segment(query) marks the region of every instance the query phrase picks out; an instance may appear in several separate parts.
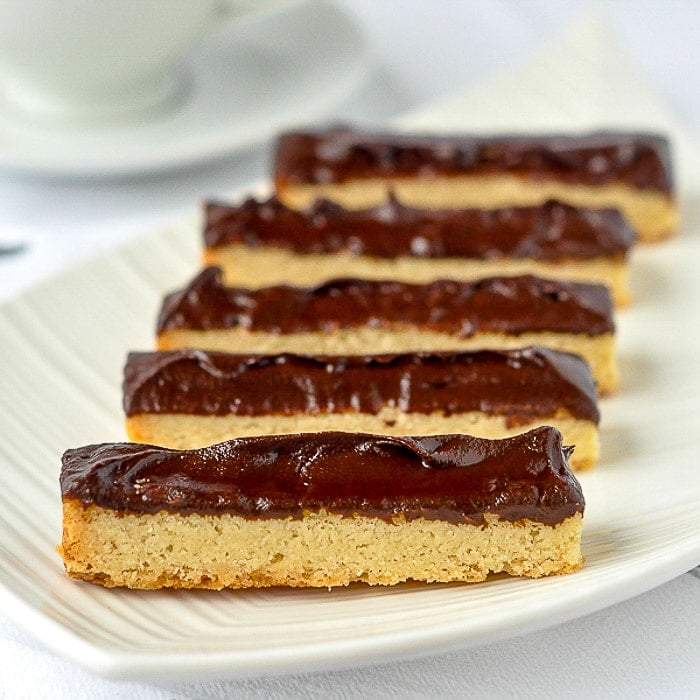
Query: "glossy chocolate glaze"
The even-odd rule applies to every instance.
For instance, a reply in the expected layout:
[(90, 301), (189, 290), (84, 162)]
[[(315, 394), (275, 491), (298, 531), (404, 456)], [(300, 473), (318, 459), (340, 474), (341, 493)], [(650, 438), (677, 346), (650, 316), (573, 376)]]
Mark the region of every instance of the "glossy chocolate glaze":
[(478, 332), (493, 332), (513, 334), (546, 331), (596, 335), (613, 332), (613, 307), (609, 290), (603, 285), (545, 280), (531, 276), (485, 278), (475, 282), (440, 280), (428, 284), (414, 285), (402, 282), (342, 279), (307, 288), (280, 285), (253, 290), (223, 286), (221, 271), (216, 268), (206, 268), (184, 289), (166, 296), (156, 325), (159, 333), (171, 329), (218, 329), (235, 328), (281, 334), (308, 332), (331, 332), (338, 329), (363, 327), (395, 329), (416, 326), (421, 330), (451, 334), (468, 337)]
[(124, 373), (124, 409), (127, 416), (142, 414), (246, 415), (288, 415), (354, 412), (377, 414), (385, 407), (398, 407), (401, 411), (428, 414), (434, 412), (449, 414), (476, 411), (505, 417), (509, 427), (551, 416), (563, 408), (576, 418), (599, 422), (595, 386), (588, 364), (576, 355), (534, 347), (509, 351), (433, 352), (341, 357), (295, 355), (286, 353), (277, 355), (231, 354), (190, 350), (129, 354)]
[(411, 177), (432, 178), (436, 176), (510, 174), (533, 180), (553, 179), (564, 182), (591, 185), (623, 183), (636, 188), (658, 190), (671, 194), (673, 190), (671, 159), (668, 139), (656, 134), (605, 131), (576, 135), (508, 135), (476, 136), (414, 135), (366, 133), (342, 127), (316, 131), (284, 133), (278, 141), (274, 168), (277, 187), (301, 183), (328, 184), (359, 178), (392, 178)]
[(249, 518), (302, 517), (305, 512), (327, 512), (350, 516), (356, 514), (390, 520), (397, 516), (446, 520), (452, 522), (482, 522), (484, 513), (493, 513), (510, 522), (525, 518), (552, 525), (584, 510), (584, 500), (578, 483), (567, 466), (570, 449), (561, 447), (561, 434), (549, 426), (497, 442), (463, 435), (416, 437), (392, 437), (336, 432), (241, 438), (198, 450), (181, 451), (137, 444), (90, 445), (64, 453), (60, 480), (62, 496), (122, 512), (153, 513), (163, 510), (183, 514), (232, 514)]
[(408, 207), (393, 199), (378, 207), (357, 211), (347, 210), (328, 200), (319, 200), (305, 211), (290, 210), (274, 196), (265, 201), (247, 200), (239, 207), (210, 203), (206, 207), (205, 244), (209, 249), (234, 243), (254, 247), (270, 246), (304, 254), (325, 254), (340, 253), (388, 258), (403, 256), (432, 258), (443, 257), (462, 257), (489, 260), (504, 258), (533, 258), (543, 260), (584, 259), (605, 256), (625, 256), (634, 242), (634, 232), (616, 209), (580, 209), (553, 200), (539, 206), (495, 209), (428, 210)]

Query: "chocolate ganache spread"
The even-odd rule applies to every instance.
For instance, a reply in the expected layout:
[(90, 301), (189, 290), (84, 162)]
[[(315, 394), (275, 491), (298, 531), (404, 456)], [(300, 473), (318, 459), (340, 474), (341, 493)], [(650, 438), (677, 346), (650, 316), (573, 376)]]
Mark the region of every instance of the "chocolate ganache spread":
[(543, 260), (583, 259), (605, 256), (625, 257), (634, 242), (634, 232), (618, 210), (577, 208), (555, 201), (549, 201), (540, 206), (502, 208), (493, 210), (475, 209), (432, 210), (409, 207), (401, 204), (394, 198), (379, 206), (364, 210), (348, 210), (329, 200), (320, 199), (307, 209), (300, 211), (289, 208), (273, 196), (264, 202), (250, 198), (238, 207), (208, 202), (204, 232), (204, 243), (209, 249), (236, 243), (252, 247), (272, 246), (303, 254), (331, 254), (340, 253), (388, 258), (407, 256), (431, 258), (446, 257), (463, 257), (487, 260), (505, 258), (533, 258)]
[(303, 517), (304, 513), (324, 511), (345, 516), (362, 515), (391, 521), (394, 517), (439, 519), (457, 523), (480, 523), (487, 512), (509, 521), (527, 519), (553, 525), (585, 509), (580, 486), (567, 465), (570, 448), (562, 448), (560, 433), (551, 427), (543, 427), (514, 437), (495, 441), (461, 435), (394, 437), (336, 432), (243, 438), (196, 450), (181, 451), (130, 443), (95, 445), (69, 450), (64, 454), (60, 480), (63, 497), (121, 512), (153, 513), (165, 510), (180, 514), (230, 514), (250, 518)]
[(432, 178), (440, 176), (509, 174), (535, 180), (551, 179), (567, 183), (594, 185), (618, 183), (637, 188), (673, 193), (671, 160), (668, 140), (657, 134), (604, 131), (577, 135), (537, 135), (451, 136), (366, 133), (342, 127), (324, 130), (283, 134), (276, 145), (275, 178), (277, 186), (301, 183), (326, 184), (362, 178), (394, 178), (409, 177)]
[(223, 329), (239, 327), (246, 330), (274, 333), (330, 332), (336, 329), (361, 327), (386, 328), (417, 326), (425, 330), (468, 337), (478, 332), (497, 332), (513, 334), (544, 331), (578, 333), (594, 336), (614, 332), (613, 307), (609, 290), (604, 285), (544, 280), (530, 275), (486, 278), (473, 282), (439, 280), (428, 284), (416, 285), (395, 281), (340, 279), (309, 288), (278, 285), (254, 290), (224, 286), (219, 268), (205, 268), (187, 287), (166, 297), (160, 312), (157, 327), (158, 333), (172, 329)]
[(124, 371), (124, 409), (127, 417), (145, 413), (211, 415), (285, 415), (357, 412), (376, 414), (389, 405), (406, 412), (451, 414), (476, 411), (505, 416), (509, 426), (526, 423), (540, 417), (550, 417), (563, 409), (576, 418), (599, 422), (595, 386), (588, 364), (577, 355), (536, 347), (505, 351), (431, 352), (359, 356), (311, 356), (286, 353), (277, 355), (232, 354), (191, 349), (159, 352), (130, 353)]

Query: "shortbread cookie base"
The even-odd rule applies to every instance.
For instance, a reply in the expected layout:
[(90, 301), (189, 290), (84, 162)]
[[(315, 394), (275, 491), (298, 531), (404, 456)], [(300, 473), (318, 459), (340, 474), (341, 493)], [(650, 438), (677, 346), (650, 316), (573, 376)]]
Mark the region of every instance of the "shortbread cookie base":
[(344, 586), (355, 581), (389, 586), (408, 580), (432, 582), (483, 581), (490, 572), (534, 577), (575, 572), (582, 564), (580, 545), (582, 518), (579, 513), (554, 526), (527, 520), (508, 522), (487, 513), (483, 525), (459, 524), (426, 519), (386, 521), (366, 516), (345, 517), (327, 513), (309, 514), (301, 519), (248, 519), (233, 515), (181, 515), (163, 511), (153, 515), (123, 514), (96, 505), (86, 506), (74, 499), (63, 500), (63, 540), (60, 549), (68, 575), (108, 587), (151, 589), (165, 587), (210, 589), (277, 586), (308, 587)]
[(616, 305), (623, 306), (631, 302), (627, 266), (624, 260), (601, 257), (587, 260), (543, 261), (530, 258), (518, 259), (479, 260), (460, 258), (437, 258), (403, 257), (389, 259), (343, 254), (300, 254), (270, 247), (254, 248), (240, 244), (230, 244), (204, 250), (204, 264), (221, 267), (226, 285), (258, 288), (279, 284), (289, 284), (299, 286), (313, 286), (332, 278), (345, 277), (380, 280), (389, 279), (412, 283), (427, 283), (439, 279), (453, 279), (461, 281), (472, 281), (491, 276), (531, 274), (546, 279), (601, 283), (609, 287)]
[(461, 208), (474, 207), (488, 209), (510, 206), (523, 206), (540, 204), (550, 199), (555, 199), (575, 206), (593, 208), (614, 207), (620, 209), (643, 241), (655, 241), (673, 235), (678, 227), (678, 210), (672, 198), (660, 191), (639, 189), (621, 184), (612, 184), (596, 186), (569, 184), (552, 180), (530, 180), (509, 175), (461, 176), (426, 178), (397, 178), (393, 180), (375, 178), (320, 185), (314, 184), (278, 184), (278, 196), (287, 205), (296, 208), (304, 208), (319, 197), (331, 199), (350, 209), (363, 209), (380, 204), (387, 200), (387, 193), (391, 188), (402, 203), (427, 208)]
[(127, 435), (131, 441), (180, 449), (196, 448), (213, 444), (233, 438), (267, 434), (277, 434), (330, 431), (363, 432), (392, 435), (462, 433), (494, 439), (506, 437), (527, 431), (544, 424), (552, 425), (562, 433), (563, 444), (577, 447), (569, 459), (572, 470), (579, 471), (591, 468), (598, 462), (600, 447), (597, 426), (591, 421), (572, 418), (566, 411), (510, 427), (505, 417), (489, 415), (478, 411), (448, 415), (438, 412), (427, 414), (403, 412), (397, 408), (385, 407), (379, 414), (353, 412), (287, 415), (266, 415), (252, 416), (240, 415), (212, 416), (173, 414), (139, 414), (126, 418)]
[(468, 337), (414, 329), (386, 329), (363, 326), (320, 333), (303, 333), (277, 334), (246, 330), (241, 328), (208, 330), (172, 329), (161, 332), (157, 338), (157, 349), (197, 348), (228, 352), (251, 352), (271, 354), (286, 352), (313, 354), (339, 354), (343, 355), (442, 350), (513, 349), (533, 345), (539, 345), (580, 355), (589, 363), (599, 394), (609, 394), (616, 390), (619, 382), (615, 351), (615, 336), (611, 333), (593, 336), (572, 333), (532, 332), (515, 335), (492, 333), (477, 333)]

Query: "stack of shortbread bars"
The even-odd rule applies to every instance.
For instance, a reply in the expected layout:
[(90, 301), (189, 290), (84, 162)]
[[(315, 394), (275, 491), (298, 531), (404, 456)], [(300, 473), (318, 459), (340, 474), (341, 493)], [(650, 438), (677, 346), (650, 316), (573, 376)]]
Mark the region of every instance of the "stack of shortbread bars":
[(188, 286), (165, 297), (157, 325), (157, 351), (130, 353), (124, 373), (124, 405), (129, 443), (92, 445), (65, 452), (61, 477), (64, 518), (62, 554), (70, 576), (109, 586), (160, 587), (338, 586), (357, 581), (385, 585), (406, 581), (478, 581), (498, 572), (535, 577), (579, 569), (584, 498), (573, 471), (592, 468), (600, 457), (598, 397), (618, 390), (613, 309), (631, 303), (627, 261), (636, 241), (654, 241), (673, 235), (678, 224), (668, 144), (660, 135), (607, 132), (571, 135), (477, 136), (381, 134), (334, 128), (283, 134), (276, 143), (273, 195), (233, 203), (211, 202), (204, 207), (202, 269)]

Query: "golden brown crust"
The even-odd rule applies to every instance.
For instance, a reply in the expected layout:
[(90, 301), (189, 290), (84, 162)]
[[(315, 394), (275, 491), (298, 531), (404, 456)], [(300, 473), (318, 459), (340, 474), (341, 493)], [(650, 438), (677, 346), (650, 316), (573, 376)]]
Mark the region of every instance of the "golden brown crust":
[(164, 350), (183, 348), (200, 348), (208, 350), (230, 352), (251, 352), (275, 354), (284, 352), (349, 355), (366, 353), (370, 347), (373, 353), (389, 353), (438, 350), (471, 350), (485, 348), (508, 349), (539, 345), (580, 355), (589, 362), (600, 395), (616, 392), (619, 382), (615, 346), (615, 336), (611, 333), (596, 336), (562, 333), (526, 333), (515, 335), (492, 333), (477, 333), (468, 337), (414, 329), (376, 329), (367, 327), (342, 329), (327, 333), (299, 333), (279, 334), (250, 331), (237, 327), (230, 329), (201, 331), (175, 329), (163, 331), (157, 336), (157, 349)]
[(576, 206), (592, 208), (616, 207), (620, 209), (636, 231), (641, 241), (652, 242), (673, 236), (678, 228), (679, 213), (675, 200), (665, 192), (639, 189), (616, 183), (595, 186), (570, 184), (554, 181), (530, 181), (510, 175), (437, 177), (427, 180), (417, 178), (375, 179), (353, 180), (325, 185), (289, 184), (279, 187), (278, 196), (287, 206), (302, 209), (321, 196), (334, 201), (349, 209), (363, 209), (378, 205), (387, 200), (389, 191), (393, 191), (398, 200), (407, 205), (429, 208), (448, 208), (477, 207), (489, 209), (510, 206), (530, 206), (554, 199)]
[(120, 514), (98, 506), (86, 506), (69, 497), (63, 501), (64, 527), (61, 552), (68, 575), (108, 587), (122, 586), (147, 589), (167, 587), (210, 589), (277, 586), (312, 587), (343, 586), (358, 580), (373, 585), (391, 585), (408, 580), (435, 582), (482, 581), (491, 573), (506, 572), (512, 575), (534, 577), (575, 572), (582, 564), (580, 546), (582, 518), (579, 513), (554, 526), (530, 521), (506, 522), (487, 514), (485, 525), (453, 524), (442, 521), (419, 520), (387, 522), (371, 517), (346, 517), (324, 513), (311, 513), (299, 520), (272, 519), (250, 520), (235, 516), (180, 515), (162, 512), (151, 515)]
[(526, 258), (520, 259), (479, 260), (459, 258), (436, 258), (402, 257), (387, 259), (348, 255), (344, 253), (330, 254), (301, 254), (280, 249), (248, 247), (239, 243), (204, 249), (203, 258), (204, 264), (222, 268), (226, 285), (259, 288), (275, 284), (288, 284), (298, 286), (312, 286), (335, 277), (352, 277), (377, 280), (390, 279), (411, 283), (428, 283), (438, 279), (454, 279), (462, 281), (473, 281), (491, 276), (531, 274), (541, 278), (604, 284), (609, 287), (616, 306), (627, 306), (631, 300), (627, 264), (620, 256), (602, 257), (592, 259), (550, 262)]
[(281, 415), (249, 416), (242, 415), (210, 416), (175, 414), (140, 414), (126, 418), (127, 435), (132, 441), (181, 449), (187, 449), (209, 445), (236, 437), (270, 434), (277, 434), (336, 430), (395, 435), (419, 434), (466, 433), (482, 437), (497, 439), (524, 432), (544, 424), (552, 425), (562, 433), (563, 444), (577, 446), (568, 461), (573, 471), (581, 471), (594, 467), (598, 460), (600, 448), (597, 426), (591, 421), (572, 418), (565, 410), (549, 417), (509, 426), (506, 417), (490, 415), (478, 411), (446, 415), (442, 412), (430, 414), (407, 413), (395, 408), (385, 407), (379, 414), (357, 413), (333, 413), (289, 416)]

